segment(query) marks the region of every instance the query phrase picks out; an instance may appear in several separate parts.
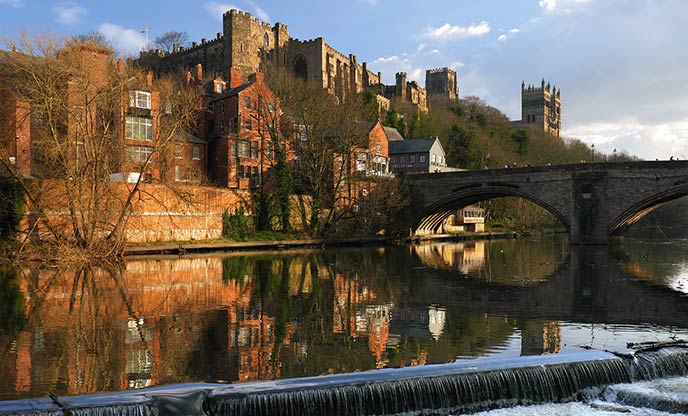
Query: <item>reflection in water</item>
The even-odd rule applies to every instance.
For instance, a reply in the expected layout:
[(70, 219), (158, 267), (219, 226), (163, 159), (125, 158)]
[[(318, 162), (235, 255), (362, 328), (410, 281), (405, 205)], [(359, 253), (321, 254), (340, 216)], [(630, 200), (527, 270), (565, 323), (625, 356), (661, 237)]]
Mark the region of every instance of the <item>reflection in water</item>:
[(626, 342), (646, 341), (686, 335), (688, 306), (677, 282), (688, 259), (688, 250), (677, 249), (673, 258), (663, 257), (674, 248), (657, 251), (639, 243), (612, 254), (602, 248), (567, 248), (565, 237), (547, 239), (428, 244), (418, 246), (287, 252), (278, 254), (136, 259), (128, 261), (120, 271), (93, 269), (65, 271), (26, 269), (19, 272), (4, 271), (0, 280), (0, 357), (0, 398), (39, 396), (49, 392), (72, 395), (194, 381), (250, 381), (439, 363), (488, 355), (518, 356), (558, 353), (583, 345), (609, 349), (624, 349)]

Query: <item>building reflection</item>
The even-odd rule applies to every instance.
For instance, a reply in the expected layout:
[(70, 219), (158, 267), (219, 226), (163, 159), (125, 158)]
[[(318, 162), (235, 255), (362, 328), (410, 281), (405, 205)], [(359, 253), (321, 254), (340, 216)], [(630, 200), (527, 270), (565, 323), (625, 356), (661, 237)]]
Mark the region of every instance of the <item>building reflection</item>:
[[(127, 261), (122, 271), (113, 272), (101, 269), (62, 272), (26, 269), (17, 281), (21, 305), (28, 318), (25, 325), (14, 334), (0, 332), (1, 345), (9, 345), (0, 364), (0, 393), (6, 398), (44, 395), (48, 392), (64, 395), (142, 388), (156, 385), (197, 381), (241, 382), (320, 374), (332, 371), (351, 371), (452, 361), (458, 356), (477, 356), (496, 345), (503, 345), (517, 328), (513, 322), (466, 307), (452, 308), (442, 300), (457, 301), (451, 293), (437, 293), (435, 288), (433, 271), (418, 271), (424, 267), (468, 271), (484, 268), (488, 250), (483, 242), (413, 247), (417, 257), (398, 258), (403, 248), (342, 252), (328, 258), (314, 252), (279, 255), (145, 259)], [(560, 337), (557, 321), (522, 324), (523, 354), (539, 354), (559, 351)]]

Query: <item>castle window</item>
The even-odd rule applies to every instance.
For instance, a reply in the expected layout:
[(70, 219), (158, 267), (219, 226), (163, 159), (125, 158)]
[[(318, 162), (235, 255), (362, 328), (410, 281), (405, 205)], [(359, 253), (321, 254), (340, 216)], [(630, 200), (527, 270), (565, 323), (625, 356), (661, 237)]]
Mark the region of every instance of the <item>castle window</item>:
[(240, 42), (240, 52), (243, 53), (244, 51), (244, 46), (243, 42)]
[(305, 58), (301, 55), (300, 55), (295, 59), (294, 64), (294, 72), (296, 76), (301, 78), (306, 81), (307, 79), (307, 62)]
[(152, 141), (153, 137), (152, 119), (143, 117), (126, 116), (125, 136), (126, 138), (135, 140)]
[(266, 48), (269, 44), (269, 37), (267, 33), (265, 33), (263, 39), (263, 44)]
[(129, 91), (129, 106), (132, 107), (146, 109), (151, 109), (151, 93), (143, 91)]

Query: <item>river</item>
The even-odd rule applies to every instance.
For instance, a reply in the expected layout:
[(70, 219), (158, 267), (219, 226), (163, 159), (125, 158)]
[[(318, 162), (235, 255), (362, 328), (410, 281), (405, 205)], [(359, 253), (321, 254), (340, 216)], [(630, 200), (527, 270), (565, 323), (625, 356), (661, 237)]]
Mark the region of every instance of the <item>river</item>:
[(688, 240), (656, 241), (624, 240), (609, 247), (570, 247), (563, 235), (528, 239), (430, 243), (410, 246), (353, 248), (191, 256), (130, 258), (119, 267), (69, 270), (25, 268), (0, 270), (0, 400), (79, 395), (191, 382), (240, 383), (466, 361), (476, 362), (574, 353), (590, 349), (629, 352), (632, 343), (688, 339)]

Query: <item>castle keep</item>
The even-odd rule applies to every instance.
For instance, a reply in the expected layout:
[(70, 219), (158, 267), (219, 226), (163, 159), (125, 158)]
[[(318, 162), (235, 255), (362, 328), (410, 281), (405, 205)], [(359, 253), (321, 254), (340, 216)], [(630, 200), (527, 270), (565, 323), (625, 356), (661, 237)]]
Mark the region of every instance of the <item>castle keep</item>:
[(556, 91), (556, 87), (551, 87), (549, 83), (545, 84), (545, 80), (543, 79), (539, 88), (531, 85), (526, 86), (525, 82), (522, 83), (522, 88), (521, 92), (522, 100), (522, 124), (535, 126), (539, 129), (557, 138), (560, 138), (561, 122), (561, 112), (560, 91)]
[(273, 25), (263, 22), (246, 12), (231, 10), (223, 14), (223, 31), (212, 40), (202, 39), (200, 43), (195, 42), (188, 48), (175, 45), (172, 52), (158, 51), (142, 51), (137, 62), (140, 66), (152, 69), (157, 72), (188, 71), (200, 64), (207, 74), (224, 74), (231, 68), (237, 68), (246, 76), (264, 70), (267, 65), (282, 67), (305, 80), (320, 85), (334, 95), (342, 97), (349, 93), (359, 93), (369, 89), (387, 98), (400, 97), (405, 101), (410, 103), (420, 111), (427, 112), (426, 91), (414, 82), (406, 83), (405, 79), (400, 86), (398, 76), (396, 85), (387, 87), (381, 83), (381, 73), (375, 73), (369, 70), (365, 62), (359, 63), (354, 54), (345, 55), (328, 45), (322, 37), (310, 40), (303, 41), (290, 37), (287, 25), (279, 23)]
[(446, 67), (442, 68), (432, 69), (426, 71), (426, 79), (425, 86), (428, 98), (449, 101), (458, 101), (458, 91), (455, 71)]

